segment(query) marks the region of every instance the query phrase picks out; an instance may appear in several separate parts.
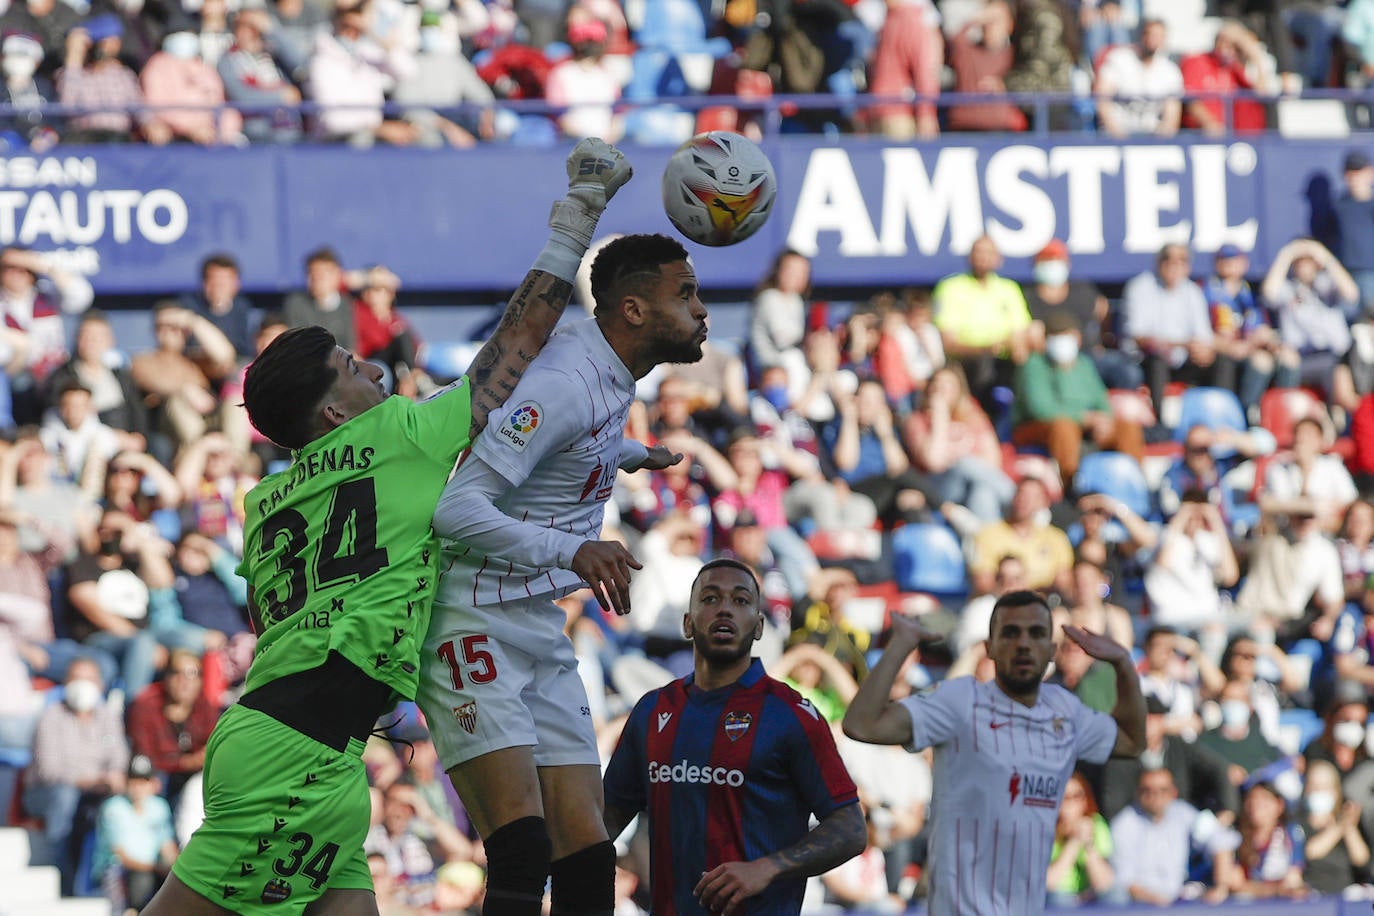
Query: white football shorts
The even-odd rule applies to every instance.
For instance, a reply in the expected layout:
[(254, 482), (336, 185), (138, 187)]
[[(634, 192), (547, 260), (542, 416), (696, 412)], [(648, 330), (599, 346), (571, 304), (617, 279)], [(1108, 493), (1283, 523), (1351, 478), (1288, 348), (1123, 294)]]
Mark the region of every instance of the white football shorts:
[(573, 645), (564, 632), (566, 613), (547, 596), (480, 607), (435, 605), (421, 658), (417, 701), (423, 710), (444, 770), (488, 753), (509, 747), (533, 746), (536, 766), (597, 765), (601, 763), (585, 687), (579, 675)]

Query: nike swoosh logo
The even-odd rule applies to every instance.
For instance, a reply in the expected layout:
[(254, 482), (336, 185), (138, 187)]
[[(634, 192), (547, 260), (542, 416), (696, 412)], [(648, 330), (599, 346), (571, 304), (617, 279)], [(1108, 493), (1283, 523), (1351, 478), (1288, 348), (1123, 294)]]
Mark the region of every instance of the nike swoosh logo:
[(1011, 724), (1010, 720), (1006, 721), (1000, 722), (990, 722), (989, 727), (994, 730), (1002, 728)]

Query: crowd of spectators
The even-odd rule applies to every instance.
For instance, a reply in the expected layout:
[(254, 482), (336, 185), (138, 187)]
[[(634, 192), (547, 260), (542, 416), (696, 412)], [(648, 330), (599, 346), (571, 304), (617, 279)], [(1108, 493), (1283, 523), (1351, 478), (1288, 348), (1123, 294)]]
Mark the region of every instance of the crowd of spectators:
[[(1057, 904), (1321, 895), (1373, 885), (1368, 844), (1374, 837), (1374, 732), (1366, 732), (1374, 671), (1374, 340), (1367, 277), (1342, 266), (1374, 210), (1370, 160), (1352, 150), (1332, 249), (1308, 238), (1287, 244), (1254, 287), (1244, 252), (1225, 246), (1199, 271), (1187, 246), (1171, 245), (1113, 301), (1075, 275), (1063, 243), (1047, 244), (1026, 278), (1005, 278), (993, 239), (973, 243), (965, 270), (928, 289), (900, 289), (844, 306), (815, 298), (807, 257), (786, 249), (762, 272), (743, 338), (709, 341), (701, 364), (660, 368), (642, 381), (626, 434), (685, 453), (682, 465), (620, 478), (604, 526), (639, 558), (629, 618), (606, 616), (584, 591), (561, 600), (608, 751), (632, 702), (691, 664), (680, 626), (692, 577), (710, 556), (734, 555), (759, 571), (768, 620), (758, 653), (837, 725), (893, 613), (919, 614), (946, 639), (914, 658), (898, 689), (919, 690), (946, 676), (991, 676), (983, 646), (993, 597), (1006, 589), (1039, 588), (1051, 596), (1057, 619), (1103, 632), (1135, 650), (1149, 707), (1149, 746), (1142, 758), (1083, 770), (1067, 788), (1049, 884)], [(249, 427), (239, 400), (245, 364), (286, 327), (325, 324), (360, 357), (377, 361), (398, 396), (418, 397), (447, 381), (397, 302), (403, 280), (381, 265), (348, 270), (328, 248), (306, 257), (301, 288), (264, 313), (242, 294), (233, 256), (206, 257), (197, 289), (151, 308), (152, 346), (125, 347), (82, 279), (56, 271), (40, 253), (0, 250), (0, 359), (0, 815), (34, 831), (38, 861), (59, 865), (65, 893), (109, 896), (116, 907), (138, 908), (198, 821), (204, 745), (220, 711), (237, 698), (254, 645), (238, 563), (246, 491), (291, 458)], [(483, 853), (441, 771), (422, 718), (411, 706), (382, 722), (366, 755), (377, 796), (368, 847), (384, 912), (470, 911), (481, 899)], [(862, 858), (814, 882), (814, 904), (884, 909), (919, 899), (931, 787), (929, 759), (847, 740), (836, 732), (868, 810), (872, 845)], [(1051, 676), (1098, 710), (1113, 707), (1111, 674), (1064, 639)], [(622, 841), (624, 913), (642, 902), (643, 838)]]
[[(760, 130), (759, 99), (778, 93), (835, 97), (782, 115), (788, 129), (870, 133), (900, 140), (937, 137), (942, 131), (1024, 131), (1038, 115), (1034, 94), (1058, 94), (1047, 115), (1055, 129), (1099, 130), (1112, 136), (1261, 130), (1276, 123), (1277, 102), (1312, 88), (1363, 87), (1374, 73), (1374, 2), (1317, 3), (1299, 0), (787, 0), (12, 0), (0, 15), (3, 133), (11, 147), (44, 151), (59, 142), (227, 145), (300, 141), (461, 148), (488, 141), (559, 142), (560, 135), (670, 143), (707, 129)], [(677, 97), (721, 95), (721, 103), (674, 105)], [(985, 97), (936, 105), (943, 92)], [(543, 110), (500, 103), (544, 102)]]

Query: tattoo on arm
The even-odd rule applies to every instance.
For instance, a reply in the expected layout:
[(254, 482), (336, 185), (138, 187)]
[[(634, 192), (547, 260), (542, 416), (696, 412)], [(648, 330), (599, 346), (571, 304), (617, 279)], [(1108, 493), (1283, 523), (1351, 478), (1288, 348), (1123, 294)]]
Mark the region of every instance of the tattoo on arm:
[(469, 436), (476, 437), (485, 426), (490, 412), (502, 406), (559, 321), (572, 293), (571, 283), (541, 271), (530, 271), (509, 303), (495, 332), (479, 352), (467, 374), (472, 392), (472, 409)]
[(808, 877), (826, 872), (861, 853), (867, 844), (867, 830), (860, 804), (854, 803), (838, 809), (824, 819), (799, 842), (770, 856), (781, 869), (778, 877)]

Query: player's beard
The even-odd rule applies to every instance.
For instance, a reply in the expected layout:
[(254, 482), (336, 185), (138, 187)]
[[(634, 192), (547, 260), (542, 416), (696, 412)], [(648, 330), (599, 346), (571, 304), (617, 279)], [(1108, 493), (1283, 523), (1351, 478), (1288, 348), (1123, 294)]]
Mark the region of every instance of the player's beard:
[(686, 364), (699, 362), (704, 356), (703, 349), (704, 339), (698, 336), (700, 331), (694, 327), (691, 332), (684, 337), (670, 338), (661, 335), (654, 341), (653, 354), (655, 364)]
[(754, 639), (751, 633), (742, 636), (739, 644), (723, 645), (712, 643), (709, 631), (703, 633), (695, 633), (693, 640), (697, 655), (705, 660), (714, 667), (725, 668), (751, 655)]
[(1007, 693), (1015, 695), (1023, 695), (1031, 692), (1038, 687), (1044, 678), (1045, 668), (1041, 666), (1040, 670), (1026, 676), (1018, 676), (1010, 671), (997, 673), (997, 677)]

